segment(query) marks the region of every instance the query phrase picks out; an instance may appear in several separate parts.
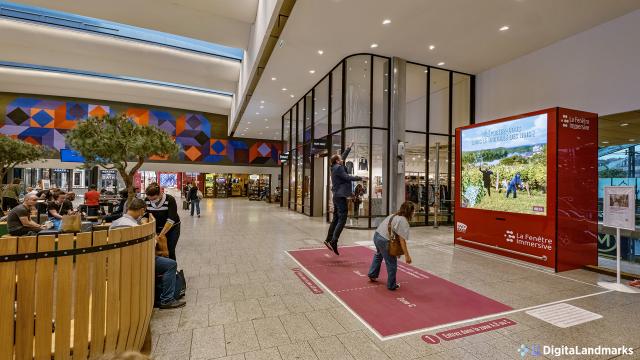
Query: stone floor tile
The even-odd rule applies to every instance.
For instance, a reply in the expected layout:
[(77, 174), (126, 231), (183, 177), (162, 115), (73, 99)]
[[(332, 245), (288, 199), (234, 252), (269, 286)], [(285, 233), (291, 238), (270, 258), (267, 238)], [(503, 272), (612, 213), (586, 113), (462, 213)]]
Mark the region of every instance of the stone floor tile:
[(165, 334), (163, 334), (159, 337), (157, 345), (153, 354), (155, 356), (175, 356), (176, 358), (185, 356), (189, 359), (192, 339), (192, 330), (189, 329)]
[(223, 325), (216, 326), (194, 329), (193, 332), (193, 337), (191, 347), (191, 357), (197, 359), (205, 359), (221, 357), (226, 355), (225, 339)]
[(254, 329), (253, 324), (250, 320), (245, 322), (237, 322), (224, 325), (224, 334), (226, 350), (227, 355), (231, 355), (253, 351), (260, 349), (260, 345)]
[(273, 347), (275, 348), (270, 348), (251, 352), (245, 353), (245, 360), (281, 360), (282, 358), (277, 348)]
[(289, 311), (285, 304), (282, 300), (280, 296), (269, 296), (258, 299), (263, 312), (266, 317), (272, 317), (281, 315), (289, 313)]
[(362, 331), (356, 331), (343, 334), (337, 335), (338, 339), (342, 342), (351, 355), (357, 360), (368, 360), (389, 359), (385, 352), (374, 344)]
[(235, 309), (235, 306), (233, 302), (227, 302), (229, 303), (214, 304), (210, 305), (209, 316), (209, 326), (217, 325), (233, 323), (238, 321)]
[(280, 345), (289, 344), (291, 341), (280, 319), (276, 317), (268, 317), (259, 319), (253, 320), (253, 324), (261, 347), (263, 349), (269, 348)]
[(254, 299), (248, 299), (250, 300), (238, 301), (234, 303), (237, 317), (239, 321), (243, 321), (252, 320), (264, 317), (262, 309), (258, 300)]
[(352, 360), (354, 359), (347, 349), (340, 341), (336, 336), (329, 336), (327, 337), (313, 339), (308, 341), (310, 345), (314, 351), (319, 360)]
[(307, 342), (299, 342), (286, 345), (278, 346), (278, 349), (283, 360), (319, 360), (310, 346)]
[(315, 311), (306, 313), (305, 314), (311, 323), (318, 334), (323, 337), (332, 335), (341, 334), (347, 332), (333, 316), (326, 310)]
[(301, 341), (305, 340), (314, 339), (320, 337), (311, 324), (308, 319), (304, 314), (287, 314), (283, 315), (280, 315), (280, 319), (289, 337), (293, 341)]

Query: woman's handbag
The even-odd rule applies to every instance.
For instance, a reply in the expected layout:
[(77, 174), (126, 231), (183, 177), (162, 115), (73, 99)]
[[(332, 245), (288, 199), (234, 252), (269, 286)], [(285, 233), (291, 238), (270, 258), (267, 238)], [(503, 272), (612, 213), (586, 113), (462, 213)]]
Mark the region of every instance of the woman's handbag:
[(393, 215), (389, 220), (388, 226), (389, 242), (389, 255), (396, 257), (404, 255), (404, 252), (397, 234), (393, 231), (392, 226), (392, 222), (396, 215)]
[(82, 228), (81, 214), (76, 214), (74, 215), (63, 215), (61, 220), (60, 231), (65, 233), (72, 232), (80, 232)]
[(197, 196), (198, 200), (202, 200), (203, 198), (203, 194), (199, 189), (197, 192)]

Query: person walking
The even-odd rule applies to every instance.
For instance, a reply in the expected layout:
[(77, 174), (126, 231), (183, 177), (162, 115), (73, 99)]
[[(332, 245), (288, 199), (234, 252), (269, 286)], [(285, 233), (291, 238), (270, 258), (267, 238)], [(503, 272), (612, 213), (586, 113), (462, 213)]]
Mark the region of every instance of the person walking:
[(194, 209), (196, 210), (197, 216), (198, 217), (200, 217), (200, 202), (202, 193), (198, 190), (197, 182), (194, 182), (192, 186), (189, 189), (187, 198), (191, 205), (190, 208), (190, 216), (194, 216)]
[(337, 255), (339, 255), (337, 243), (346, 222), (348, 209), (347, 204), (347, 197), (352, 196), (352, 182), (362, 180), (362, 177), (349, 175), (344, 164), (344, 159), (346, 159), (354, 143), (352, 142), (341, 155), (333, 155), (330, 160), (331, 168), (331, 178), (333, 198), (333, 218), (328, 231), (324, 244)]
[(382, 260), (384, 259), (387, 271), (387, 288), (392, 291), (397, 289), (401, 286), (396, 282), (397, 262), (397, 257), (389, 255), (389, 237), (390, 239), (389, 229), (396, 234), (404, 254), (406, 263), (411, 264), (412, 260), (407, 247), (406, 242), (409, 238), (410, 227), (409, 222), (413, 215), (415, 210), (415, 206), (412, 202), (408, 201), (401, 205), (399, 211), (386, 217), (375, 231), (373, 239), (376, 249), (368, 274), (369, 279), (373, 282), (377, 281), (380, 272)]
[(177, 210), (177, 204), (175, 198), (165, 192), (160, 192), (160, 186), (156, 183), (152, 183), (145, 189), (146, 199), (146, 208), (147, 214), (152, 214), (156, 221), (156, 232), (159, 237), (166, 237), (169, 254), (170, 259), (176, 260), (175, 251), (180, 234), (180, 219)]
[(17, 178), (13, 180), (12, 184), (7, 185), (2, 194), (2, 209), (7, 211), (19, 205), (19, 198), (21, 191), (21, 179)]

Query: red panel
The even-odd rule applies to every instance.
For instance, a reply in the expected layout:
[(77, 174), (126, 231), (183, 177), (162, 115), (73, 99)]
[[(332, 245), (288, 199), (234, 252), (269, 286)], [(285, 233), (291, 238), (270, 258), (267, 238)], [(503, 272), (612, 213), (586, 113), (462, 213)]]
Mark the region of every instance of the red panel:
[(598, 114), (566, 109), (560, 109), (558, 119), (558, 197), (557, 212), (558, 222), (557, 271), (564, 271), (579, 268), (585, 265), (597, 265), (597, 214), (598, 164), (597, 160), (598, 142)]
[(398, 261), (397, 281), (402, 285), (398, 291), (389, 291), (386, 287), (386, 270), (383, 266), (378, 282), (372, 283), (368, 281), (367, 273), (372, 259), (373, 251), (365, 247), (340, 247), (340, 257), (336, 256), (327, 249), (297, 250), (289, 252), (300, 264), (381, 336), (385, 337), (440, 325), (508, 311), (510, 307), (412, 266)]
[[(534, 215), (460, 207), (461, 201), (460, 194), (462, 185), (457, 180), (455, 184), (455, 219), (456, 225), (454, 233), (456, 245), (461, 245), (533, 263), (550, 268), (555, 268), (556, 216), (554, 209), (556, 208), (556, 146), (556, 120), (557, 108), (552, 108), (473, 125), (462, 128), (456, 129), (456, 179), (461, 179), (461, 148), (460, 129), (472, 128), (547, 113), (547, 122), (547, 211), (547, 215)], [(513, 235), (515, 241), (508, 241), (508, 235)], [(480, 244), (469, 243), (461, 239), (469, 240)]]

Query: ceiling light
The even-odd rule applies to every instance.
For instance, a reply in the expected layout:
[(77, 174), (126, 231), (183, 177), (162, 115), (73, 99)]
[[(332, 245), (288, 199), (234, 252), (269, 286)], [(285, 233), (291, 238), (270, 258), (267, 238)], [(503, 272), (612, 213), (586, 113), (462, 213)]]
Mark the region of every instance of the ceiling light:
[(436, 65), (441, 66), (445, 65), (445, 62), (440, 62)]
[(503, 26), (500, 28), (499, 27), (499, 31), (504, 31), (509, 30), (509, 26), (505, 26), (507, 25)]
[(315, 72), (315, 70), (309, 70), (310, 75), (311, 74), (314, 74)]
[(264, 121), (268, 121), (268, 118), (265, 118)]
[(260, 113), (258, 112), (256, 112), (256, 115), (260, 115)]
[(630, 125), (627, 123), (621, 123), (620, 126), (623, 127)]
[(603, 144), (607, 144), (610, 142), (606, 141), (602, 141)]
[(390, 19), (387, 19), (383, 20), (382, 24), (385, 25), (387, 25), (391, 23), (391, 20)]
[(266, 126), (266, 129), (270, 128), (268, 127), (270, 126)]
[(251, 124), (251, 122), (248, 122), (248, 124)]
[(635, 139), (629, 139), (629, 141), (634, 142), (637, 140)]
[(283, 88), (280, 90), (284, 91), (287, 91), (287, 88)]
[(319, 50), (316, 52), (320, 55), (323, 55), (324, 51), (323, 50)]
[(434, 50), (435, 48), (435, 46), (433, 45), (429, 45), (429, 50)]
[(424, 73), (428, 73), (428, 70), (424, 70)]
[(266, 102), (263, 100), (262, 99), (260, 103), (263, 104)]
[(260, 108), (261, 109), (263, 109), (265, 107), (261, 105)]
[(326, 111), (326, 108), (322, 108), (322, 111)]
[(372, 48), (377, 48), (379, 45), (376, 43), (374, 43), (369, 46)]
[(294, 94), (290, 94), (290, 97), (293, 98), (296, 96)]
[(414, 157), (411, 159), (415, 161), (417, 159)]
[(274, 81), (278, 79), (276, 77), (272, 77), (271, 80)]

